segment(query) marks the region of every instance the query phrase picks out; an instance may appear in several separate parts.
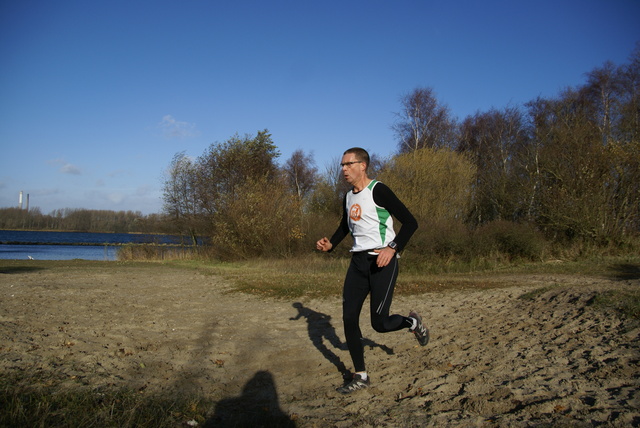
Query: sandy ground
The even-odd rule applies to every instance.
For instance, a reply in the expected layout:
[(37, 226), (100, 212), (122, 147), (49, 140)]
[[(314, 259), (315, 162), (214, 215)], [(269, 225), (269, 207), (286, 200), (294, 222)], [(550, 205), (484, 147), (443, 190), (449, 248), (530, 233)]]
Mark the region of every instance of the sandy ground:
[[(609, 289), (640, 286), (637, 276), (620, 280), (584, 277), (540, 276), (520, 277), (517, 286), (484, 290), (459, 290), (396, 298), (391, 310), (405, 314), (412, 308), (422, 313), (432, 337), (428, 347), (419, 347), (411, 332), (375, 333), (368, 324), (368, 309), (361, 319), (366, 340), (366, 360), (372, 380), (371, 388), (345, 397), (334, 391), (342, 382), (341, 372), (351, 367), (341, 324), (340, 299), (281, 301), (229, 292), (229, 285), (219, 277), (173, 268), (148, 269), (113, 264), (102, 269), (58, 271), (27, 269), (24, 261), (12, 268), (0, 269), (0, 369), (2, 373), (25, 369), (53, 371), (93, 388), (130, 386), (146, 393), (200, 394), (217, 402), (204, 426), (233, 426), (259, 414), (264, 425), (337, 427), (364, 426), (408, 427), (413, 426), (640, 426), (639, 327), (591, 306), (595, 295)], [(524, 293), (551, 286), (531, 299), (520, 298)]]

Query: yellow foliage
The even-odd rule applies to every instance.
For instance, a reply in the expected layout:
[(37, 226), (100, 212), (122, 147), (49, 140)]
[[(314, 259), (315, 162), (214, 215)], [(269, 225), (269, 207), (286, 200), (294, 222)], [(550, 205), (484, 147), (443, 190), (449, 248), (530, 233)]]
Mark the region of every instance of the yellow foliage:
[(453, 219), (462, 219), (467, 214), (471, 199), (472, 185), (476, 170), (475, 166), (463, 155), (448, 149), (439, 149), (423, 148), (410, 153), (398, 155), (393, 158), (389, 166), (378, 178), (390, 187), (412, 212), (419, 219), (434, 221)]

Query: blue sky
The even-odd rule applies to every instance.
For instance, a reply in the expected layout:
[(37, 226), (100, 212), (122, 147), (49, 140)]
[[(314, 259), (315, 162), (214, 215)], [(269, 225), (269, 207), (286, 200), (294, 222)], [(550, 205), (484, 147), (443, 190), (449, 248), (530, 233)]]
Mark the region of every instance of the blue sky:
[(297, 148), (313, 155), (320, 170), (339, 158), (344, 149), (359, 145), (382, 157), (394, 154), (397, 144), (390, 128), (400, 107), (399, 98), (418, 87), (430, 87), (458, 119), (489, 109), (522, 104), (539, 96), (552, 97), (565, 87), (584, 84), (586, 73), (608, 61), (625, 64), (640, 38), (640, 0), (471, 1), (381, 0), (304, 1), (256, 0), (213, 1), (195, 0), (102, 1), (0, 0), (0, 207), (17, 206), (19, 191), (30, 194), (30, 204), (46, 213), (59, 208), (131, 210), (147, 214), (160, 212), (163, 174), (175, 153), (183, 151), (197, 158), (211, 144), (268, 128), (285, 161)]

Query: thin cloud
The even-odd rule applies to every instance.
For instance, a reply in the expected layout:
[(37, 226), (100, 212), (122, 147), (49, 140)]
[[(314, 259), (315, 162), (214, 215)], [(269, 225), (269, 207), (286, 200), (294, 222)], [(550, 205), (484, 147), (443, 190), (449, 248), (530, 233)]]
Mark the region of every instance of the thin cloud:
[(54, 165), (60, 166), (59, 171), (64, 174), (77, 175), (82, 175), (82, 170), (77, 166), (67, 162), (63, 159), (54, 159), (48, 161), (49, 164)]
[(67, 174), (76, 175), (81, 175), (82, 173), (81, 169), (71, 164), (65, 164), (60, 168), (60, 172)]
[(159, 125), (163, 133), (166, 138), (184, 138), (195, 137), (201, 134), (197, 130), (195, 124), (190, 123), (176, 120), (173, 116), (169, 115), (165, 115)]
[(136, 188), (135, 192), (136, 196), (145, 196), (151, 193), (153, 189), (152, 189), (150, 185), (146, 184), (144, 184)]
[(119, 192), (112, 192), (107, 195), (109, 201), (114, 204), (118, 204), (122, 203), (125, 199), (125, 195), (123, 193)]

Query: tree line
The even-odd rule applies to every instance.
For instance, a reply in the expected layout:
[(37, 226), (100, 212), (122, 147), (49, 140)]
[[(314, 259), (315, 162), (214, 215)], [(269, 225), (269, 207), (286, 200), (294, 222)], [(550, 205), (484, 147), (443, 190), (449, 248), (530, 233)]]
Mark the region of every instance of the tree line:
[[(523, 105), (480, 111), (460, 121), (452, 116), (448, 107), (437, 98), (433, 88), (417, 88), (402, 97), (393, 127), (397, 140), (397, 152), (383, 160), (373, 152), (369, 175), (388, 183), (414, 213), (421, 225), (413, 244), (422, 254), (463, 255), (470, 247), (533, 258), (538, 257), (544, 242), (564, 243), (587, 242), (597, 245), (623, 246), (637, 238), (640, 231), (640, 47), (635, 48), (627, 64), (617, 66), (610, 62), (587, 73), (586, 83), (563, 90), (555, 97), (535, 99)], [(292, 254), (310, 249), (317, 238), (333, 231), (342, 213), (342, 198), (347, 189), (341, 177), (338, 152), (333, 166), (319, 172), (311, 154), (298, 150), (279, 165), (279, 151), (267, 129), (254, 135), (234, 136), (225, 142), (212, 144), (197, 159), (178, 152), (169, 164), (164, 183), (164, 211), (176, 232), (188, 234), (194, 239), (205, 236), (216, 256), (244, 257)]]
[(164, 216), (159, 214), (145, 215), (138, 211), (120, 211), (77, 209), (68, 208), (55, 210), (48, 214), (43, 214), (39, 208), (35, 207), (27, 211), (19, 208), (0, 208), (0, 229), (15, 230), (41, 230), (64, 231), (101, 232), (132, 233), (154, 233), (169, 230)]

